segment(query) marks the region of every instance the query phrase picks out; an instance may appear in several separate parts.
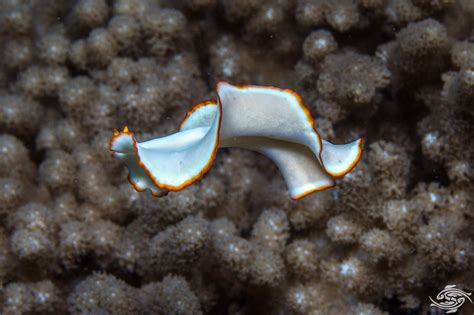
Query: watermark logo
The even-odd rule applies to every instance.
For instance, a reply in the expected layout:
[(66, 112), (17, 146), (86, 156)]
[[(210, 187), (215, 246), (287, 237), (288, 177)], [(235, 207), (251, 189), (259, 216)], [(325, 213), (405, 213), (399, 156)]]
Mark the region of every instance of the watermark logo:
[(472, 293), (469, 293), (457, 288), (456, 289), (456, 285), (446, 285), (444, 289), (438, 293), (436, 297), (436, 301), (429, 297), (432, 303), (430, 305), (446, 311), (446, 313), (453, 313), (457, 311), (464, 303), (466, 299), (473, 303), (470, 297)]

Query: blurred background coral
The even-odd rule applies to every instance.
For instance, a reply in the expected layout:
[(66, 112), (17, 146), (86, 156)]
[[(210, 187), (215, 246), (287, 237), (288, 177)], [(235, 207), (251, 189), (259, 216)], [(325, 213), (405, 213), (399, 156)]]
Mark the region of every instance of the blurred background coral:
[[(236, 314), (439, 314), (429, 300), (450, 283), (474, 293), (474, 145), (474, 0), (0, 0), (0, 313), (9, 314)], [(212, 168), (198, 184), (160, 199), (134, 191), (126, 179), (127, 170), (111, 157), (107, 145), (113, 129), (129, 125), (141, 141), (176, 130), (189, 107), (205, 98), (214, 98), (215, 83), (220, 79), (236, 84), (272, 85), (297, 91), (311, 110), (322, 137), (339, 144), (364, 136), (366, 150), (359, 165), (332, 190), (316, 193), (298, 201), (290, 200), (283, 180), (271, 162), (257, 153), (235, 149), (223, 149)], [(473, 308), (467, 300), (459, 314), (472, 314)]]

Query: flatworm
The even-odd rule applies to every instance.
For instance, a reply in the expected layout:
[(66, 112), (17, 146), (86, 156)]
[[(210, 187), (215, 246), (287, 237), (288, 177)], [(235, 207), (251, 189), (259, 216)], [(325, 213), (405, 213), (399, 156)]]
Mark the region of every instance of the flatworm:
[(138, 192), (149, 189), (154, 196), (162, 196), (171, 191), (179, 191), (199, 180), (210, 168), (219, 147), (238, 147), (256, 151), (265, 155), (276, 163), (286, 182), (291, 198), (298, 199), (314, 192), (335, 186), (334, 178), (343, 176), (353, 169), (360, 159), (362, 152), (362, 138), (347, 144), (336, 145), (322, 139), (316, 129), (314, 121), (299, 95), (295, 91), (267, 86), (257, 86), (253, 85), (235, 86), (225, 82), (218, 82), (217, 87), (218, 100), (208, 100), (195, 105), (187, 114), (179, 126), (179, 131), (170, 135), (138, 143), (133, 133), (126, 127), (121, 132), (116, 129), (110, 143), (110, 149), (115, 158), (125, 163), (129, 172), (128, 180)]

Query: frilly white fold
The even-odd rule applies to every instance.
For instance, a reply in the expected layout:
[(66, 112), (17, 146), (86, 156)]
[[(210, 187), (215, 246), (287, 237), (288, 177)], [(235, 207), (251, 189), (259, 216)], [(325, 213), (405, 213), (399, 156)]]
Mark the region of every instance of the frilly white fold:
[(313, 192), (335, 186), (334, 178), (347, 174), (359, 162), (362, 152), (362, 139), (347, 144), (337, 145), (321, 139), (315, 128), (313, 119), (298, 94), (293, 91), (263, 86), (235, 86), (225, 82), (219, 82), (217, 86), (218, 101), (205, 101), (193, 107), (180, 125), (179, 131), (171, 135), (139, 143), (127, 127), (121, 132), (115, 130), (110, 143), (110, 149), (115, 158), (125, 163), (129, 171), (128, 179), (137, 191), (150, 190), (154, 196), (163, 196), (169, 191), (178, 191), (192, 184), (199, 179), (211, 166), (218, 148), (223, 147), (240, 147), (260, 152), (275, 162), (285, 179), (291, 198), (299, 199)]

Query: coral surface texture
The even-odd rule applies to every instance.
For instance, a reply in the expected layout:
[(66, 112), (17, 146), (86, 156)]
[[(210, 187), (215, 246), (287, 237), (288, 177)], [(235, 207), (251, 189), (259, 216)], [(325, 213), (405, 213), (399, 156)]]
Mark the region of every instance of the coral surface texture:
[[(474, 0), (0, 0), (0, 315), (31, 314), (130, 314), (193, 315), (197, 314), (342, 315), (437, 315), (446, 312), (440, 306), (456, 305), (458, 314), (474, 314), (474, 213)], [(292, 201), (283, 178), (273, 162), (257, 152), (234, 148), (221, 148), (210, 170), (196, 183), (180, 191), (154, 198), (149, 191), (137, 192), (127, 180), (128, 170), (110, 155), (109, 142), (115, 128), (129, 127), (140, 142), (176, 132), (187, 111), (202, 100), (216, 99), (216, 85), (220, 80), (238, 85), (255, 84), (290, 89), (300, 94), (322, 138), (339, 145), (363, 137), (363, 158), (349, 174), (336, 180), (336, 186)]]

